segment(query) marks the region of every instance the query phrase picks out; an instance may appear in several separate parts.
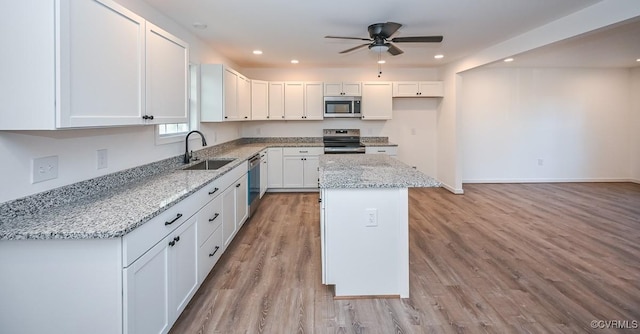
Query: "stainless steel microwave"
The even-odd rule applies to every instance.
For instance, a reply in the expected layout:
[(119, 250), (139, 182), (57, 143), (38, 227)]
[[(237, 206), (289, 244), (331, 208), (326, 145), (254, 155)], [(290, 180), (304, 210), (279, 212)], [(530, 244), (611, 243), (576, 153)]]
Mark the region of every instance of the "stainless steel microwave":
[(361, 118), (361, 97), (348, 97), (346, 96), (332, 97), (324, 97), (324, 118)]

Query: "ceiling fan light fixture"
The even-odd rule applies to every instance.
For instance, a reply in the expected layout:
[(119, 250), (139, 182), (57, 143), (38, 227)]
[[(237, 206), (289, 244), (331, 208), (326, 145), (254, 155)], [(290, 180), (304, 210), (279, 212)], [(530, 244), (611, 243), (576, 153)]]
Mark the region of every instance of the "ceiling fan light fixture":
[(384, 44), (382, 45), (373, 45), (369, 47), (369, 49), (375, 52), (380, 53), (388, 51), (389, 47), (388, 45)]

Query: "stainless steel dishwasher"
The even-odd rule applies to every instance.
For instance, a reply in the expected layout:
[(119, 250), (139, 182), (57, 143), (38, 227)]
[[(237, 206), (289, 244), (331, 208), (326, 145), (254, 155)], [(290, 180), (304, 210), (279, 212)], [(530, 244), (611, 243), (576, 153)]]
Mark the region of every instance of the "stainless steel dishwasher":
[(256, 210), (260, 202), (260, 171), (261, 159), (260, 154), (256, 154), (249, 159), (249, 172), (248, 189), (249, 215), (251, 218)]

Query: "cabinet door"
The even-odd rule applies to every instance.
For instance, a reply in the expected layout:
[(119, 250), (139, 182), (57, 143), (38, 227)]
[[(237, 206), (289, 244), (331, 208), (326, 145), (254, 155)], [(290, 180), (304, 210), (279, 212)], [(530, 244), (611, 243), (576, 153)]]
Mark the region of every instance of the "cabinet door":
[(268, 100), (269, 106), (269, 113), (268, 118), (272, 120), (280, 120), (285, 118), (285, 86), (284, 82), (269, 82), (269, 96)]
[(233, 187), (235, 187), (235, 191), (236, 199), (235, 204), (236, 216), (235, 214), (236, 222), (236, 230), (238, 230), (244, 223), (248, 217), (248, 178), (246, 173), (240, 178), (238, 179)]
[(283, 188), (302, 188), (304, 185), (304, 162), (303, 157), (297, 156), (283, 156)]
[(57, 111), (57, 127), (79, 127), (142, 124), (145, 108), (144, 104), (145, 88), (145, 19), (110, 0), (96, 0), (74, 1), (60, 1), (60, 48), (59, 68), (56, 74), (60, 81)]
[(170, 268), (169, 238), (165, 238), (128, 267), (123, 270), (123, 294), (124, 334), (151, 333), (167, 333), (173, 321), (170, 317), (169, 297), (170, 275), (169, 266)]
[(343, 82), (342, 85), (343, 95), (346, 96), (361, 96), (361, 82)]
[(303, 176), (303, 184), (304, 188), (317, 188), (318, 186), (319, 170), (318, 172), (319, 164), (319, 156), (309, 156), (304, 158), (303, 163), (304, 161)]
[(282, 148), (268, 148), (268, 167), (267, 188), (283, 188), (283, 152)]
[(238, 77), (236, 73), (229, 70), (230, 69), (225, 69), (223, 74), (224, 90), (224, 119), (227, 121), (234, 121), (240, 119), (237, 103), (237, 97)]
[(392, 84), (389, 82), (364, 82), (363, 86), (361, 107), (362, 117), (363, 120), (384, 120), (392, 118)]
[(264, 120), (268, 119), (269, 113), (269, 83), (265, 81), (251, 80), (251, 120)]
[[(3, 13), (0, 22), (0, 29), (3, 33), (2, 38), (3, 50), (0, 54), (0, 100), (2, 104), (0, 111), (0, 129), (5, 130), (55, 129), (55, 63), (55, 44), (53, 32), (55, 21), (55, 2), (51, 1), (0, 1), (0, 13)], [(29, 24), (25, 24), (25, 18), (29, 18)]]
[(414, 97), (419, 96), (419, 82), (408, 82), (393, 82), (393, 97)]
[(237, 101), (238, 115), (240, 120), (249, 120), (251, 113), (251, 84), (250, 79), (242, 76), (238, 76), (238, 80), (237, 95)]
[(439, 81), (431, 81), (429, 82), (420, 82), (419, 87), (420, 97), (444, 97), (444, 91), (443, 82)]
[(305, 119), (314, 120), (323, 120), (324, 110), (323, 82), (308, 82), (304, 84)]
[(235, 203), (236, 196), (235, 191), (235, 184), (232, 184), (223, 192), (222, 197), (222, 209), (223, 213), (222, 221), (223, 237), (225, 249), (231, 241), (236, 232), (236, 221), (235, 214), (236, 216)]
[(342, 89), (342, 83), (340, 82), (331, 82), (327, 83), (324, 83), (324, 96), (341, 96), (343, 92)]
[(304, 100), (304, 84), (301, 82), (285, 82), (284, 108), (285, 114), (285, 119), (290, 120), (300, 120), (304, 119), (304, 109), (305, 105)]
[(196, 215), (188, 220), (171, 235), (173, 244), (169, 244), (171, 284), (170, 295), (171, 319), (170, 317), (171, 324), (179, 316), (195, 293), (198, 286), (197, 263), (197, 251), (198, 247), (196, 233)]
[(187, 89), (189, 56), (187, 43), (152, 24), (147, 21), (146, 29), (146, 114), (154, 117), (152, 123), (180, 123), (187, 122), (188, 118)]

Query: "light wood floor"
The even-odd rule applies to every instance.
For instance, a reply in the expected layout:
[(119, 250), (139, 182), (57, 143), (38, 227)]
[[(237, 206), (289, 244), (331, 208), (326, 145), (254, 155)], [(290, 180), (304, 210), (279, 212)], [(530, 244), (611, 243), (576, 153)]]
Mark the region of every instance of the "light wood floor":
[(640, 185), (627, 183), (465, 185), (465, 195), (454, 195), (442, 189), (410, 189), (410, 299), (390, 299), (333, 300), (331, 288), (321, 285), (318, 195), (314, 193), (267, 194), (255, 216), (247, 222), (172, 329), (172, 333), (522, 333), (606, 333), (611, 332), (636, 333), (640, 330), (621, 330), (591, 329), (591, 320), (640, 320)]

